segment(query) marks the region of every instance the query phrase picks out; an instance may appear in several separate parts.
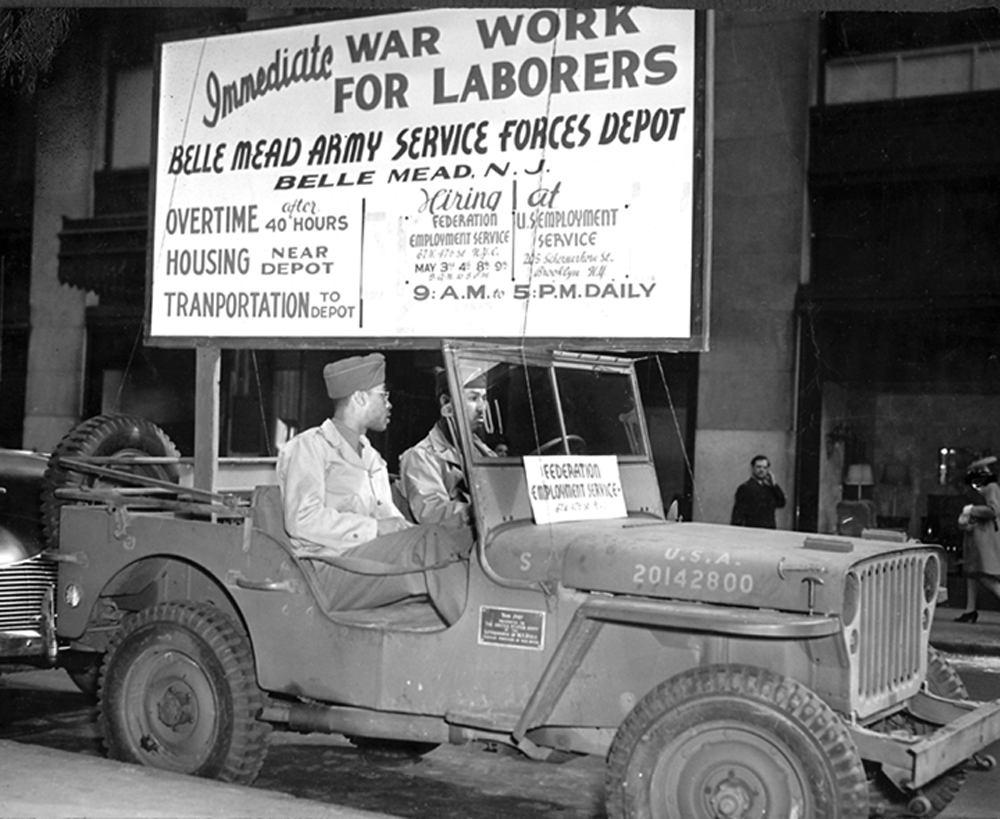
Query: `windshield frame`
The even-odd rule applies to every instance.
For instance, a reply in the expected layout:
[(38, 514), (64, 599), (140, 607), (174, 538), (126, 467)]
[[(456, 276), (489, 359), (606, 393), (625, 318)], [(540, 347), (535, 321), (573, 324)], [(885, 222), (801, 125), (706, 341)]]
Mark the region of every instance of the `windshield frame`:
[[(546, 370), (551, 391), (561, 447), (544, 453), (554, 455), (571, 455), (568, 439), (567, 414), (564, 405), (564, 390), (560, 388), (559, 373), (566, 370), (579, 370), (627, 376), (632, 405), (638, 427), (636, 441), (640, 452), (613, 453), (621, 462), (651, 462), (652, 456), (633, 358), (537, 348), (527, 348), (471, 342), (444, 341), (443, 346), (451, 396), (463, 396), (463, 365), (488, 363), (492, 365), (505, 363), (525, 367), (538, 367)], [(473, 432), (464, 401), (456, 401), (459, 438), (467, 464), (484, 465), (521, 464), (525, 453), (510, 455), (490, 456), (475, 444)], [(536, 425), (534, 434), (537, 440), (538, 434)], [(537, 441), (539, 447), (547, 442)]]

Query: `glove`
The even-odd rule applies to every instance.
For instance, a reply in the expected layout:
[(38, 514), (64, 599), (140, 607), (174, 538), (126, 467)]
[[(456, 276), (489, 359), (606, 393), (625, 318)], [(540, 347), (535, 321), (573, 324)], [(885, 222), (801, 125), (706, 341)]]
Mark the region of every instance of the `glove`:
[(958, 518), (958, 525), (962, 528), (969, 528), (971, 525), (971, 514), (973, 507), (970, 503), (969, 505), (964, 506), (961, 513)]

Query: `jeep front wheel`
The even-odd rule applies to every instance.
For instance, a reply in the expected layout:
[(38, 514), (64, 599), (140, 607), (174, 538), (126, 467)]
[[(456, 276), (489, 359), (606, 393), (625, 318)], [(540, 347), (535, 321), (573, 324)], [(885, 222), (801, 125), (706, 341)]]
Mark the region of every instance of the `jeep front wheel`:
[(262, 766), (267, 750), (268, 725), (257, 720), (263, 700), (256, 682), (250, 647), (244, 634), (229, 617), (208, 604), (168, 603), (154, 606), (129, 617), (107, 654), (99, 692), (100, 722), (109, 756), (118, 760), (240, 784), (252, 784)]
[(607, 794), (609, 819), (746, 819), (762, 817), (809, 817), (813, 819), (861, 819), (868, 816), (867, 785), (863, 766), (851, 737), (834, 712), (810, 690), (796, 682), (762, 669), (745, 666), (717, 666), (691, 670), (661, 684), (644, 697), (623, 722), (610, 749)]

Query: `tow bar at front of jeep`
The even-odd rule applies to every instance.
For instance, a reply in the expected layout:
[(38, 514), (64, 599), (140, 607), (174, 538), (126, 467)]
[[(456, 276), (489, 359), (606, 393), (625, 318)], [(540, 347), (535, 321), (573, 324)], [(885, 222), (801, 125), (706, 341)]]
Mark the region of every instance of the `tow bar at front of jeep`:
[(954, 767), (954, 759), (964, 760), (974, 757), (980, 749), (1000, 738), (1000, 700), (984, 703), (965, 700), (947, 700), (922, 691), (913, 699), (911, 711), (916, 715), (943, 726), (933, 733), (921, 736), (890, 736), (856, 726), (850, 728), (859, 751), (864, 758), (880, 762), (886, 775), (899, 787), (910, 790), (921, 788)]

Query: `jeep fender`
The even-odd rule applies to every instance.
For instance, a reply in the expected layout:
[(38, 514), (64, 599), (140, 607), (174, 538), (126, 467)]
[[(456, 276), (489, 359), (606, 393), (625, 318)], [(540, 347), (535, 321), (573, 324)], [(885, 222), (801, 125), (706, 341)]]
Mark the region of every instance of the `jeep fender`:
[[(839, 617), (784, 613), (776, 611), (720, 608), (691, 603), (617, 597), (591, 597), (578, 608), (518, 721), (512, 735), (529, 756), (535, 742), (588, 753), (606, 753), (614, 734), (614, 729), (598, 729), (591, 732), (545, 728), (564, 694), (571, 685), (605, 625), (633, 626), (649, 630), (667, 630), (748, 640), (769, 640), (800, 643), (839, 636), (842, 628)], [(663, 679), (649, 679), (647, 690)], [(687, 669), (677, 667), (676, 674)], [(550, 736), (553, 732), (564, 736)]]
[[(239, 582), (246, 577), (271, 582), (296, 579), (300, 571), (278, 545), (255, 535), (249, 518), (236, 518), (226, 524), (144, 512), (133, 512), (123, 507), (74, 505), (62, 509), (63, 553), (59, 571), (59, 637), (79, 640), (93, 620), (101, 619), (100, 600), (112, 598), (120, 610), (135, 611), (165, 600), (211, 602), (243, 623), (252, 636), (254, 632), (254, 607), (246, 605), (249, 594)], [(312, 599), (303, 583), (300, 596), (306, 606)]]
[[(242, 615), (226, 587), (202, 567), (188, 560), (160, 555), (140, 558), (124, 567), (120, 572), (110, 579), (88, 608), (81, 610), (80, 615), (86, 614), (85, 630), (76, 641), (102, 652), (113, 633), (106, 627), (119, 623), (125, 614), (140, 611), (166, 601), (189, 600), (208, 603), (242, 624)], [(73, 618), (65, 609), (60, 621), (68, 629), (65, 622)]]

